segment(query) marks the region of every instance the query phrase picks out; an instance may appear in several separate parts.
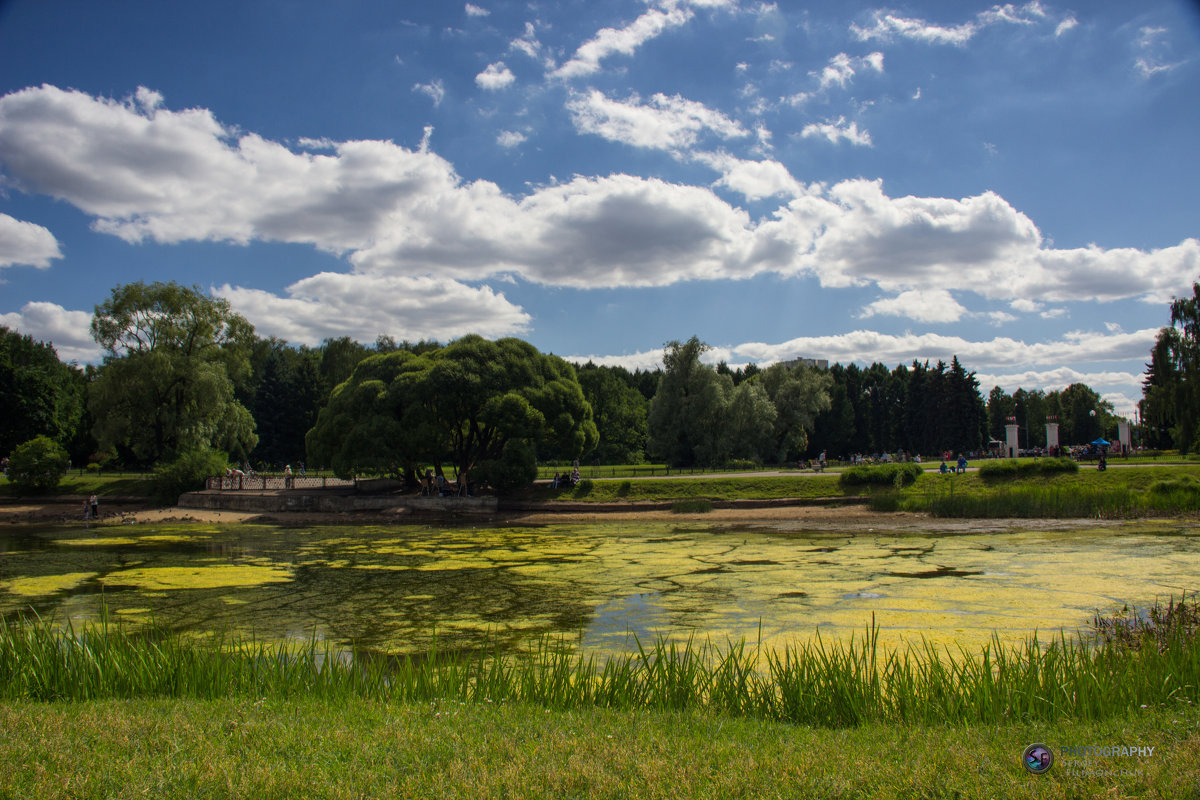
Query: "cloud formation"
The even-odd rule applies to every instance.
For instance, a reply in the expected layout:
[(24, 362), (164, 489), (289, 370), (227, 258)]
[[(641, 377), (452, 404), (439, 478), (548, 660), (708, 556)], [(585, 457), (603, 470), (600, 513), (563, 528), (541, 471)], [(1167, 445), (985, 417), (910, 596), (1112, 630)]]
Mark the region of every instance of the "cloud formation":
[(47, 268), (52, 260), (62, 258), (62, 254), (57, 240), (47, 228), (30, 222), (18, 220), (8, 214), (0, 213), (0, 268), (19, 265)]
[(577, 49), (573, 57), (552, 73), (551, 77), (567, 80), (587, 76), (599, 71), (601, 61), (613, 54), (631, 55), (643, 43), (660, 35), (666, 30), (681, 26), (694, 17), (691, 10), (675, 6), (665, 10), (650, 9), (624, 28), (604, 28)]
[(476, 84), (486, 90), (495, 91), (511, 85), (515, 80), (515, 75), (501, 61), (489, 65), (475, 77)]
[(654, 95), (644, 104), (636, 94), (625, 101), (612, 100), (596, 89), (586, 94), (573, 97), (566, 105), (577, 131), (599, 135), (604, 138), (637, 147), (675, 151), (691, 147), (703, 133), (707, 132), (726, 140), (750, 136), (749, 132), (737, 121), (698, 102), (687, 100), (677, 95), (669, 97), (661, 93)]
[(370, 341), (382, 333), (401, 340), (436, 339), (446, 341), (472, 332), (491, 337), (522, 333), (529, 325), (529, 315), (488, 287), (473, 288), (452, 280), (427, 276), (414, 277), (321, 273), (287, 286), (285, 298), (266, 291), (225, 285), (211, 289), (213, 295), (227, 299), (234, 310), (251, 320), (260, 336), (275, 336), (296, 344), (317, 345), (324, 339), (346, 336), (359, 341)]
[(102, 355), (102, 348), (91, 338), (90, 327), (93, 316), (91, 312), (68, 310), (57, 304), (49, 302), (28, 302), (18, 312), (0, 313), (0, 325), (31, 336), (35, 339), (53, 344), (60, 360), (67, 362), (92, 363), (98, 362)]
[[(1103, 302), (1131, 298), (1160, 302), (1186, 289), (1200, 269), (1200, 241), (1192, 239), (1158, 250), (1048, 247), (1034, 222), (992, 191), (966, 198), (889, 197), (880, 181), (857, 179), (804, 187), (777, 161), (753, 162), (719, 153), (687, 154), (722, 173), (716, 184), (757, 200), (780, 195), (786, 203), (757, 218), (705, 187), (627, 175), (579, 176), (513, 197), (488, 180), (466, 181), (424, 141), (416, 151), (385, 141), (323, 142), (320, 152), (301, 151), (222, 125), (206, 109), (168, 110), (157, 93), (144, 89), (122, 102), (43, 85), (0, 97), (0, 159), (10, 184), (24, 191), (60, 198), (95, 218), (93, 228), (129, 241), (302, 242), (345, 257), (358, 274), (414, 277), (434, 275), (470, 283), (509, 273), (540, 284), (579, 287), (659, 286), (687, 280), (737, 279), (767, 273), (816, 276), (824, 287), (876, 285), (885, 292), (968, 291), (992, 300), (1058, 303), (1084, 298)], [(737, 122), (698, 103), (657, 94), (649, 103), (612, 101), (593, 92), (583, 97), (579, 113), (615, 136), (647, 146), (689, 146), (701, 133), (722, 138), (748, 135)], [(862, 135), (842, 121), (845, 136)]]
[(882, 298), (866, 306), (861, 314), (865, 318), (877, 315), (886, 315), (906, 317), (920, 322), (931, 323), (945, 323), (956, 322), (969, 312), (957, 302), (949, 292), (943, 289), (909, 290), (891, 298)]
[(866, 70), (882, 74), (883, 70), (884, 57), (881, 52), (873, 52), (865, 56), (852, 57), (842, 52), (831, 58), (825, 67), (818, 71), (813, 71), (808, 74), (818, 80), (817, 89), (811, 92), (801, 92), (788, 97), (787, 101), (792, 105), (800, 105), (834, 87), (845, 89), (859, 72)]
[(950, 26), (939, 25), (919, 18), (903, 17), (893, 12), (880, 10), (872, 12), (870, 24), (864, 26), (850, 24), (851, 32), (859, 41), (877, 40), (885, 42), (900, 38), (931, 44), (944, 44), (962, 47), (983, 29), (999, 24), (1032, 25), (1045, 21), (1047, 14), (1038, 1), (1034, 1), (1018, 7), (1012, 4), (997, 5), (977, 14), (974, 18), (966, 22)]
[(823, 123), (810, 123), (802, 129), (801, 134), (802, 138), (824, 138), (834, 145), (843, 140), (853, 145), (871, 147), (872, 142), (869, 132), (865, 130), (860, 131), (856, 122), (852, 121), (848, 123), (843, 115), (836, 120), (828, 120)]

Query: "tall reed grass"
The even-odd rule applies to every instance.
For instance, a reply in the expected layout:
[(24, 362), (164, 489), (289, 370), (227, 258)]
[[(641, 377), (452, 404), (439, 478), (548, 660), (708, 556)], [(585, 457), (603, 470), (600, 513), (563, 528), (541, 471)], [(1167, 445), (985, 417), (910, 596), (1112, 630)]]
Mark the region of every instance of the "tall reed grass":
[(1186, 513), (1200, 510), (1200, 494), (1186, 488), (1140, 491), (1134, 488), (1121, 486), (1105, 487), (1069, 484), (1063, 485), (1021, 485), (970, 491), (956, 491), (953, 481), (929, 482), (925, 489), (900, 496), (899, 510), (926, 512), (939, 517), (972, 518), (1126, 518), (1151, 513)]
[(901, 650), (881, 651), (874, 621), (863, 637), (832, 644), (820, 640), (766, 652), (742, 642), (720, 648), (707, 643), (638, 642), (637, 652), (600, 659), (547, 639), (525, 654), (458, 654), (434, 649), (418, 657), (363, 656), (349, 660), (317, 641), (280, 648), (246, 639), (197, 643), (168, 632), (132, 633), (108, 621), (62, 630), (35, 617), (0, 623), (0, 699), (65, 700), (135, 697), (311, 696), (335, 701), (354, 696), (398, 702), (519, 702), (559, 709), (588, 707), (702, 710), (820, 726), (852, 726), (872, 721), (925, 724), (1102, 718), (1150, 705), (1198, 702), (1200, 652), (1194, 626), (1174, 626), (1157, 637), (1069, 637), (1061, 633), (1046, 645), (1035, 636), (1018, 646), (1005, 646), (997, 638), (977, 653), (940, 649), (927, 642)]

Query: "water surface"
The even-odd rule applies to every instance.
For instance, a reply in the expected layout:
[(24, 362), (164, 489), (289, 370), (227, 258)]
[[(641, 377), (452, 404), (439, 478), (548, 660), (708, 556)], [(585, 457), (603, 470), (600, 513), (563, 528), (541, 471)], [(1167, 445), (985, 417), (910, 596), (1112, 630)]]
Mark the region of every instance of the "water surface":
[(718, 644), (743, 639), (776, 647), (820, 635), (825, 641), (860, 636), (874, 617), (886, 645), (918, 638), (975, 649), (995, 634), (1014, 642), (1034, 631), (1076, 631), (1097, 611), (1142, 605), (1194, 588), (1200, 571), (1200, 529), (1179, 523), (1096, 529), (989, 533), (837, 532), (723, 528), (694, 524), (603, 523), (532, 527), (351, 526), (207, 526), (17, 528), (0, 531), (0, 613), (9, 616), (29, 607), (60, 620), (95, 620), (103, 608), (134, 625), (150, 619), (188, 633), (240, 632), (271, 640), (316, 639), (389, 653), (425, 650), (435, 634), (442, 646), (472, 648), (489, 642), (517, 648), (544, 634), (564, 635), (588, 648), (618, 652), (634, 646), (630, 636), (708, 639)]

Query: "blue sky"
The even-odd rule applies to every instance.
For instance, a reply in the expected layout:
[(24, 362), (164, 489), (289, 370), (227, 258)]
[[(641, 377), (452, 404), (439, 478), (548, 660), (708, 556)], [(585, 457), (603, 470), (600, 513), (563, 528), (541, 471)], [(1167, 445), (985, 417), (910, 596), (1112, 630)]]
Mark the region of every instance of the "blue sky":
[(1127, 412), (1140, 395), (1140, 376), (1169, 301), (1200, 278), (1200, 12), (1192, 2), (871, 3), (696, 0), (429, 3), (403, 2), (70, 2), (11, 0), (0, 4), (0, 323), (54, 342), (63, 358), (95, 362), (100, 354), (87, 335), (91, 309), (119, 282), (174, 279), (226, 298), (264, 334), (312, 345), (332, 336), (418, 338), (517, 335), (561, 356), (653, 368), (666, 341), (698, 335), (731, 365), (803, 357), (885, 365), (957, 357), (989, 388), (1056, 388), (1084, 380)]

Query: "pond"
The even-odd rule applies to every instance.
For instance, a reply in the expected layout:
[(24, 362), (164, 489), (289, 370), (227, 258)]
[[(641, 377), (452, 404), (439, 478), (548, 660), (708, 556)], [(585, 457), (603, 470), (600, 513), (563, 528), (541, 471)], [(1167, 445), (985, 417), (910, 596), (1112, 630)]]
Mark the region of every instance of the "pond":
[(8, 618), (29, 608), (60, 621), (96, 620), (103, 611), (134, 626), (150, 620), (187, 633), (241, 633), (272, 641), (315, 639), (335, 646), (393, 653), (425, 651), (436, 636), (440, 648), (523, 647), (547, 633), (602, 652), (626, 651), (659, 635), (722, 644), (741, 639), (775, 647), (820, 635), (824, 641), (861, 636), (874, 617), (888, 646), (923, 637), (936, 643), (975, 650), (994, 635), (1014, 643), (1034, 631), (1071, 633), (1086, 625), (1095, 611), (1143, 605), (1195, 588), (1200, 571), (1200, 528), (1182, 523), (1062, 530), (955, 533), (870, 531), (850, 533), (658, 523), (608, 523), (533, 527), (177, 525), (96, 528), (16, 527), (0, 531), (0, 613)]

